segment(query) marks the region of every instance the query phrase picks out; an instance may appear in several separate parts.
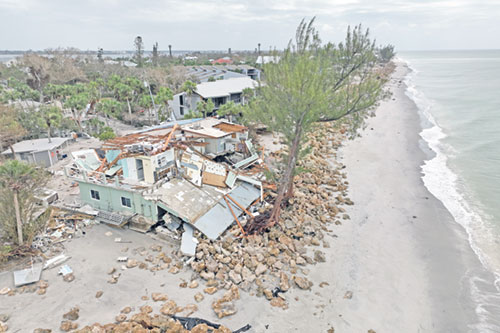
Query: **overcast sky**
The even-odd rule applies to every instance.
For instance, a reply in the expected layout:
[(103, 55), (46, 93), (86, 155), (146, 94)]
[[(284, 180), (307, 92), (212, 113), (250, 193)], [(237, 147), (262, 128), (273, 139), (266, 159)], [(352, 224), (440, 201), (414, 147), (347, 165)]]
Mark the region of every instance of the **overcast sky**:
[(168, 44), (172, 44), (174, 50), (226, 50), (229, 46), (234, 50), (253, 50), (260, 41), (263, 51), (275, 46), (281, 50), (287, 43), (301, 19), (316, 16), (317, 27), (323, 41), (341, 41), (348, 26), (360, 23), (369, 28), (379, 44), (394, 44), (398, 50), (461, 49), (500, 49), (500, 0), (241, 0), (79, 0), (0, 0), (0, 49), (41, 50), (41, 49), (72, 46), (85, 50), (95, 50), (99, 47), (109, 50), (132, 49), (135, 36), (141, 35), (148, 51), (157, 40), (160, 50), (168, 50)]

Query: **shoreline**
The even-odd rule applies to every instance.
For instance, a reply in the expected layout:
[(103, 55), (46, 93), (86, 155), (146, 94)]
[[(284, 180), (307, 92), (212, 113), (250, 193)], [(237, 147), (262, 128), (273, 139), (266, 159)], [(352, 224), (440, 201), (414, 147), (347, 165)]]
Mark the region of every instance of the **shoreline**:
[(422, 149), (421, 120), (418, 108), (406, 94), (406, 85), (403, 81), (409, 70), (406, 65), (399, 63), (389, 85), (393, 94), (390, 100), (383, 101), (376, 111), (376, 117), (369, 119), (361, 137), (346, 143), (339, 153), (340, 161), (345, 164), (349, 182), (349, 192), (355, 204), (348, 212), (352, 219), (341, 228), (336, 246), (340, 252), (332, 270), (341, 274), (336, 280), (337, 286), (353, 290), (354, 297), (349, 302), (339, 301), (336, 305), (343, 319), (337, 325), (340, 331), (360, 331), (365, 329), (367, 322), (376, 331), (433, 332), (455, 332), (485, 330), (489, 327), (476, 316), (477, 305), (471, 297), (471, 287), (468, 283), (472, 275), (487, 279), (487, 274), (470, 246), (466, 232), (453, 218), (442, 202), (432, 195), (423, 183), (421, 166), (428, 157)]

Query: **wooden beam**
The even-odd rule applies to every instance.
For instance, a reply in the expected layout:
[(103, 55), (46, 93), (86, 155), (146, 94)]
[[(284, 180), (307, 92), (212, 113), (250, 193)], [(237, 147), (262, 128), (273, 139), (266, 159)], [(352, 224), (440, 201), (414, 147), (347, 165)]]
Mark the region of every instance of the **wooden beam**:
[(243, 235), (245, 237), (247, 236), (240, 222), (234, 212), (226, 196), (227, 195), (224, 195), (224, 199), (226, 203), (227, 204), (229, 209), (235, 220), (240, 228)]
[(254, 217), (252, 213), (247, 210), (247, 209), (242, 206), (234, 199), (228, 194), (226, 194), (226, 197), (230, 199), (233, 202), (242, 210), (248, 215), (252, 218)]

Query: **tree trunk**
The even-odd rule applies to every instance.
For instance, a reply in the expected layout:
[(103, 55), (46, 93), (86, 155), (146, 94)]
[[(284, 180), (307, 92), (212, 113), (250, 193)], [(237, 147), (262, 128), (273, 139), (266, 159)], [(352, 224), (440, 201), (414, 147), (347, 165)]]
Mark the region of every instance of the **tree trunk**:
[(131, 119), (132, 114), (130, 102), (128, 98), (127, 97), (127, 102), (128, 108), (130, 119)]
[(272, 225), (277, 222), (278, 222), (281, 211), (281, 207), (284, 200), (289, 198), (293, 191), (293, 181), (294, 171), (296, 166), (297, 158), (299, 151), (299, 146), (301, 138), (302, 130), (302, 120), (296, 125), (295, 136), (290, 149), (289, 157), (286, 169), (284, 174), (280, 180), (280, 185), (278, 191), (278, 195), (275, 200), (273, 208), (271, 212), (270, 221)]
[(82, 131), (83, 133), (83, 129), (81, 123), (81, 122), (77, 114), (77, 109), (76, 111), (73, 107), (71, 110), (71, 111), (73, 115), (73, 117), (81, 133)]
[(16, 219), (17, 227), (18, 241), (18, 245), (22, 245), (23, 243), (22, 223), (20, 213), (20, 209), (18, 199), (18, 194), (17, 190), (14, 190), (14, 204)]
[(51, 137), (51, 127), (49, 126), (47, 131), (48, 137), (48, 142), (50, 143), (52, 142)]

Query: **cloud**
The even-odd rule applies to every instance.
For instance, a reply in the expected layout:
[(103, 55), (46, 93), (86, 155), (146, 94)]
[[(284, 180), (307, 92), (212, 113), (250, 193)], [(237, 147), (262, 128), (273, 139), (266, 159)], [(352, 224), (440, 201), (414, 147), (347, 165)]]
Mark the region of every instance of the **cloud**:
[(500, 4), (485, 0), (259, 0), (96, 0), (79, 1), (55, 0), (0, 0), (0, 29), (11, 32), (0, 34), (1, 48), (36, 49), (60, 46), (73, 46), (85, 49), (95, 49), (99, 46), (109, 49), (130, 49), (135, 35), (142, 35), (147, 46), (158, 40), (161, 48), (171, 43), (178, 49), (253, 49), (259, 41), (264, 47), (284, 47), (302, 18), (317, 16), (317, 26), (323, 40), (337, 41), (343, 38), (347, 26), (360, 23), (369, 28), (380, 43), (391, 43), (403, 48), (422, 48), (435, 47), (440, 44), (458, 48), (474, 48), (481, 47), (500, 48), (500, 41), (489, 38), (482, 33), (485, 27), (489, 27), (489, 32), (499, 34)]

